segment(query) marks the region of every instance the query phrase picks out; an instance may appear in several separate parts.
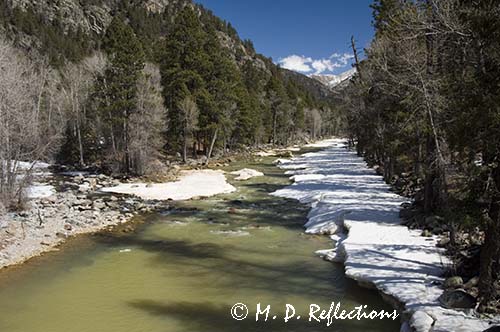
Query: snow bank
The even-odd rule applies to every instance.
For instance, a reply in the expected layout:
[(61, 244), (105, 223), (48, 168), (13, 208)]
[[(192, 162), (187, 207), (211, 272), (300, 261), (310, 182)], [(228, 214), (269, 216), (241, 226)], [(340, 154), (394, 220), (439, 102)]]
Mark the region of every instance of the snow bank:
[[(463, 332), (483, 331), (489, 327), (489, 323), (464, 312), (442, 308), (437, 300), (443, 291), (438, 285), (443, 281), (440, 276), (445, 265), (449, 263), (443, 255), (442, 250), (436, 247), (437, 238), (425, 238), (420, 236), (420, 232), (410, 230), (405, 226), (400, 225), (399, 210), (405, 199), (389, 190), (389, 186), (353, 152), (347, 150), (344, 141), (336, 139), (319, 142), (313, 146), (326, 148), (320, 152), (308, 153), (288, 161), (281, 161), (280, 167), (287, 169), (295, 183), (272, 194), (278, 196), (292, 198), (312, 205), (305, 228), (308, 233), (330, 234), (337, 244), (334, 250), (324, 250), (317, 253), (329, 260), (344, 262), (346, 275), (362, 284), (370, 284), (404, 304), (409, 319), (401, 329), (407, 329), (409, 325), (415, 331), (450, 332), (448, 331)], [(347, 229), (347, 235), (342, 232)]]
[(234, 179), (239, 181), (246, 180), (247, 180), (254, 177), (264, 176), (264, 174), (263, 173), (253, 169), (252, 169), (245, 168), (240, 170), (231, 172), (230, 174), (235, 175), (239, 175)]
[(126, 183), (113, 187), (102, 188), (102, 191), (114, 193), (135, 195), (143, 199), (166, 200), (184, 200), (196, 197), (206, 197), (218, 194), (236, 191), (236, 188), (227, 183), (224, 173), (222, 171), (208, 170), (201, 170), (199, 171), (182, 171), (180, 180), (175, 182), (160, 183), (156, 184), (136, 183)]
[(55, 187), (51, 185), (38, 184), (34, 184), (34, 185), (29, 186), (26, 191), (28, 199), (34, 199), (47, 198), (55, 194), (56, 192)]
[[(19, 161), (11, 160), (10, 165), (11, 163), (11, 170), (14, 170), (14, 166), (15, 166), (17, 171), (26, 171), (31, 169), (34, 170), (45, 170), (49, 168), (50, 164), (40, 161), (27, 162), (23, 161)], [(1, 160), (2, 164), (3, 162), (3, 167), (6, 168), (7, 166), (7, 161), (5, 160)]]
[(285, 154), (288, 152), (297, 152), (301, 150), (301, 148), (297, 146), (292, 146), (294, 147), (289, 147), (280, 149), (276, 148), (277, 149), (272, 149), (260, 151), (254, 153), (255, 156), (263, 157), (274, 156)]
[(31, 169), (36, 170), (45, 170), (49, 168), (50, 166), (50, 164), (43, 162), (40, 161), (28, 162), (19, 161), (17, 164), (17, 168), (20, 170), (27, 170)]

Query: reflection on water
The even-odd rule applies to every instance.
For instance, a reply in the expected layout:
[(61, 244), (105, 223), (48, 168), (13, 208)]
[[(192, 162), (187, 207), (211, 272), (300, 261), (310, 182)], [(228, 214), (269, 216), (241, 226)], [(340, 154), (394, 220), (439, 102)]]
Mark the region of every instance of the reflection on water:
[[(178, 203), (174, 211), (146, 216), (147, 222), (132, 234), (106, 234), (75, 239), (60, 252), (36, 259), (24, 266), (0, 273), (0, 331), (17, 332), (155, 332), (244, 331), (399, 331), (399, 322), (390, 320), (338, 321), (328, 328), (324, 322), (314, 324), (307, 321), (309, 306), (312, 302), (327, 310), (332, 301), (341, 301), (343, 308), (348, 309), (362, 304), (374, 309), (393, 311), (375, 292), (360, 288), (344, 277), (342, 266), (325, 262), (313, 255), (313, 251), (331, 246), (327, 238), (302, 234), (302, 228), (308, 209), (293, 201), (269, 196), (268, 193), (288, 183), (285, 175), (270, 163), (272, 159), (267, 158), (256, 164), (235, 164), (230, 170), (249, 167), (263, 171), (266, 176), (235, 184), (239, 190), (235, 193), (203, 200)], [(250, 313), (246, 320), (238, 321), (231, 318), (230, 309), (238, 301), (248, 305)], [(255, 322), (256, 303), (271, 304), (270, 320)], [(286, 303), (292, 304), (300, 317), (285, 324), (283, 320)]]

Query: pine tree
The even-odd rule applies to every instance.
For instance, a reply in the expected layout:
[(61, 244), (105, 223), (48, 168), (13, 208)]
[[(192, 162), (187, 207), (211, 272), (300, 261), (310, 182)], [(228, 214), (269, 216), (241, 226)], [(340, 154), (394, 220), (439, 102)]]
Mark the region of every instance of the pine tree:
[(120, 170), (126, 173), (131, 171), (130, 141), (129, 122), (131, 115), (136, 111), (136, 105), (137, 83), (145, 64), (145, 57), (141, 45), (131, 27), (125, 24), (120, 17), (115, 17), (111, 23), (106, 33), (104, 44), (104, 48), (109, 58), (109, 64), (105, 71), (103, 79), (103, 95), (101, 107), (101, 111), (108, 124), (108, 133), (107, 137), (112, 154), (112, 161), (118, 162)]
[(281, 75), (278, 69), (274, 70), (270, 79), (266, 87), (268, 103), (269, 103), (270, 115), (271, 116), (270, 123), (271, 132), (270, 143), (275, 144), (284, 144), (286, 139), (283, 139), (282, 131), (288, 136), (286, 123), (287, 119), (286, 114), (289, 106), (288, 99)]
[(204, 93), (203, 91), (205, 84), (201, 73), (206, 72), (209, 65), (207, 57), (203, 49), (205, 41), (206, 35), (196, 15), (190, 7), (185, 7), (176, 17), (173, 29), (166, 39), (166, 44), (161, 57), (161, 66), (162, 82), (168, 117), (167, 144), (169, 150), (173, 152), (177, 152), (181, 150), (182, 142), (182, 130), (183, 126), (181, 114), (179, 108), (180, 102), (189, 96), (192, 96), (195, 102), (199, 104), (200, 95)]
[[(225, 149), (234, 129), (234, 116), (236, 112), (238, 98), (237, 89), (242, 86), (241, 76), (239, 71), (234, 62), (231, 60), (227, 49), (222, 47), (218, 39), (217, 33), (214, 29), (209, 29), (205, 46), (205, 51), (210, 62), (210, 71), (205, 72), (204, 78), (206, 83), (207, 90), (213, 98), (213, 107), (205, 108), (203, 116), (204, 121), (203, 126), (208, 129), (207, 134), (211, 139), (211, 146), (217, 135), (220, 133), (223, 140), (223, 149)], [(207, 157), (210, 158), (210, 148)]]

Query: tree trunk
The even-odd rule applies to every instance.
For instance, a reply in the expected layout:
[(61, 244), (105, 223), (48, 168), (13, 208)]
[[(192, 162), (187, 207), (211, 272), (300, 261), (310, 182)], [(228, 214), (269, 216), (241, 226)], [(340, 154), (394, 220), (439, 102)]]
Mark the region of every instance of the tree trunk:
[(187, 135), (185, 132), (183, 142), (183, 152), (182, 156), (183, 160), (183, 163), (186, 163), (187, 161), (187, 150), (188, 142)]
[(206, 165), (208, 165), (212, 154), (213, 150), (217, 137), (218, 132), (218, 128), (216, 128), (216, 129), (213, 136), (210, 146), (207, 156)]
[(362, 75), (360, 69), (359, 59), (357, 50), (356, 48), (354, 36), (352, 36), (351, 39), (351, 46), (353, 51), (355, 62), (355, 67), (360, 79), (361, 81), (362, 79)]
[(491, 201), (487, 217), (487, 226), (485, 234), (485, 242), (481, 249), (480, 264), (480, 272), (479, 293), (481, 301), (480, 306), (480, 310), (484, 311), (490, 302), (496, 300), (498, 295), (495, 283), (500, 276), (500, 193), (500, 168), (496, 167), (491, 173), (489, 181), (492, 188)]
[(81, 132), (79, 121), (77, 119), (77, 133), (79, 148), (79, 160), (80, 166), (84, 166), (85, 165), (84, 160), (83, 146)]
[(431, 137), (429, 135), (427, 138), (427, 153), (425, 174), (424, 185), (424, 212), (427, 214), (431, 214), (434, 208), (434, 202), (435, 198), (433, 185), (436, 177), (434, 167), (435, 167), (434, 162), (434, 158), (433, 156), (435, 152), (434, 149), (434, 145)]
[(276, 145), (277, 128), (277, 113), (275, 110), (273, 113), (273, 126), (272, 143), (274, 145)]
[(131, 169), (129, 144), (128, 115), (128, 111), (125, 111), (124, 114), (125, 117), (123, 123), (123, 127), (124, 132), (123, 134), (124, 146), (125, 154), (124, 152), (125, 169), (125, 173), (130, 173)]
[(77, 136), (79, 148), (79, 160), (80, 166), (84, 166), (84, 158), (83, 145), (81, 131), (81, 116), (80, 111), (79, 104), (76, 98), (78, 97), (74, 96), (74, 111), (76, 114), (76, 122)]

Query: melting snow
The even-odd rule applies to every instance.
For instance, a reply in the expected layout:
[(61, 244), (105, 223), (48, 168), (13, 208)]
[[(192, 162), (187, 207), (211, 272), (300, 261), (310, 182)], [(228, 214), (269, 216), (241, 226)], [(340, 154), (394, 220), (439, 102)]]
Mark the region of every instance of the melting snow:
[(114, 187), (103, 188), (102, 191), (123, 194), (135, 195), (143, 199), (166, 200), (186, 200), (195, 197), (206, 197), (218, 194), (236, 191), (236, 188), (227, 183), (224, 173), (222, 171), (208, 170), (201, 170), (199, 171), (184, 171), (179, 181), (153, 184), (139, 183), (124, 183)]
[[(280, 160), (280, 167), (288, 170), (295, 183), (272, 194), (283, 197), (294, 198), (304, 203), (309, 203), (312, 207), (305, 226), (308, 233), (330, 234), (337, 247), (332, 250), (323, 250), (317, 253), (327, 259), (344, 263), (347, 276), (362, 283), (372, 284), (382, 292), (393, 297), (405, 305), (406, 312), (411, 319), (402, 326), (402, 331), (410, 327), (416, 331), (450, 332), (464, 332), (483, 331), (490, 326), (488, 321), (479, 319), (464, 311), (445, 309), (440, 306), (437, 299), (444, 291), (438, 286), (443, 280), (441, 276), (445, 265), (449, 263), (442, 250), (436, 247), (437, 237), (425, 238), (420, 236), (420, 232), (410, 230), (405, 226), (400, 225), (399, 212), (400, 206), (406, 199), (390, 191), (390, 187), (354, 152), (347, 150), (345, 141), (336, 139), (319, 142), (313, 146), (326, 148), (323, 151), (308, 153), (288, 161)], [(344, 228), (348, 233), (343, 233)]]
[(240, 170), (231, 172), (232, 175), (239, 175), (234, 179), (237, 180), (241, 181), (243, 180), (247, 180), (254, 177), (264, 176), (264, 174), (262, 172), (252, 169), (245, 168)]
[(28, 187), (26, 193), (27, 191), (27, 196), (29, 199), (33, 199), (46, 198), (51, 196), (55, 194), (56, 192), (54, 186), (51, 185), (35, 184)]

